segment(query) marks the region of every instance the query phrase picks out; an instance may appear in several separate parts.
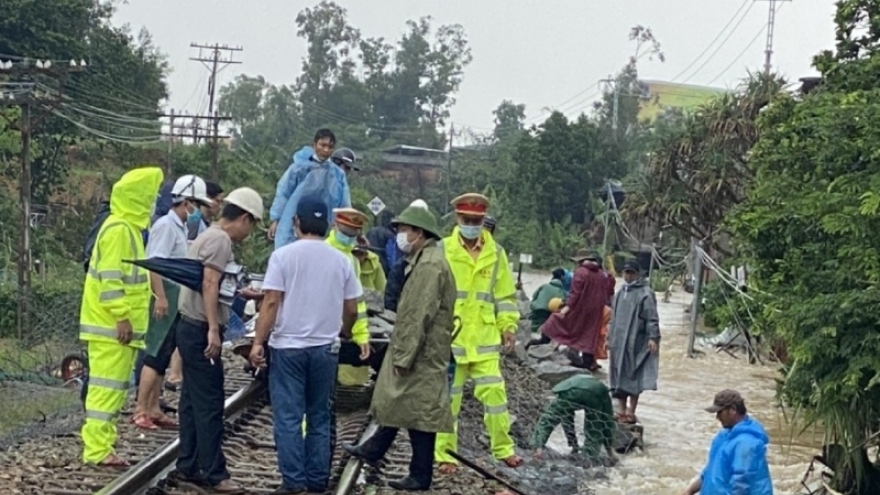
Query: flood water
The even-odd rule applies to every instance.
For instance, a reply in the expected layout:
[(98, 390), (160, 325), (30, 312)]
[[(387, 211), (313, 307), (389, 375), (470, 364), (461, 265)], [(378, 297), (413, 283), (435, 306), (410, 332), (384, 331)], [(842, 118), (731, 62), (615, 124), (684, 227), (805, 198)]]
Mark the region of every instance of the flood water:
[[(705, 353), (694, 359), (687, 357), (686, 352), (690, 321), (685, 309), (691, 304), (692, 296), (680, 290), (673, 293), (669, 303), (662, 302), (662, 295), (658, 293), (658, 301), (661, 331), (659, 390), (641, 395), (637, 415), (644, 428), (645, 452), (623, 456), (620, 468), (609, 470), (609, 479), (599, 481), (594, 491), (603, 495), (679, 495), (704, 466), (711, 441), (720, 426), (713, 415), (703, 410), (711, 404), (716, 392), (729, 388), (738, 390), (744, 396), (749, 414), (763, 424), (771, 438), (768, 457), (776, 495), (794, 495), (806, 492), (800, 483), (812, 456), (816, 454), (821, 443), (821, 432), (811, 431), (793, 439), (799, 429), (789, 426), (775, 398), (775, 379), (780, 376), (776, 365), (750, 365), (744, 354), (737, 354), (739, 360), (725, 353), (696, 346)], [(549, 273), (523, 273), (523, 283), (526, 294), (531, 295), (536, 288), (549, 280)], [(566, 441), (558, 428), (551, 438), (551, 445), (566, 452)], [(608, 363), (600, 362), (606, 369)]]

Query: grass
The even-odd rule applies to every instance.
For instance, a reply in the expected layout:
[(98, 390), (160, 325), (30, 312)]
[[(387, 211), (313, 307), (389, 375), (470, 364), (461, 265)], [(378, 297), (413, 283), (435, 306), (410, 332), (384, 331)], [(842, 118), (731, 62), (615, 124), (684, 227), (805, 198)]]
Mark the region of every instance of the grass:
[(47, 416), (60, 411), (69, 410), (77, 406), (79, 402), (79, 395), (77, 391), (60, 387), (61, 382), (57, 371), (61, 360), (66, 353), (64, 346), (49, 343), (25, 349), (16, 339), (0, 339), (0, 417), (0, 436), (5, 435), (25, 425), (42, 420)]
[(0, 393), (4, 397), (0, 404), (0, 432), (0, 436), (6, 435), (21, 427), (44, 420), (48, 416), (60, 411), (71, 410), (79, 405), (79, 394), (76, 390), (57, 387), (42, 386), (21, 382), (0, 382)]

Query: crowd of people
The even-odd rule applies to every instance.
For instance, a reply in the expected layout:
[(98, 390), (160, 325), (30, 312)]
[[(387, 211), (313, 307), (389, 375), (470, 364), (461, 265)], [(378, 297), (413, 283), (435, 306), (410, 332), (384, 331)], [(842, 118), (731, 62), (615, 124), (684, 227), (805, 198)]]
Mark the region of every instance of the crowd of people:
[[(466, 193), (451, 201), (457, 224), (447, 236), (426, 203), (418, 199), (396, 216), (386, 214), (370, 232), (363, 232), (370, 219), (351, 205), (347, 174), (358, 169), (356, 155), (350, 149), (338, 149), (333, 132), (321, 128), (310, 145), (294, 153), (293, 161), (278, 183), (269, 214), (268, 238), (275, 244), (260, 291), (241, 286), (233, 247), (251, 234), (264, 217), (264, 204), (257, 191), (241, 187), (224, 196), (220, 186), (189, 174), (161, 188), (165, 177), (159, 167), (134, 168), (114, 184), (107, 207), (98, 219), (87, 246), (80, 338), (88, 344), (89, 376), (82, 433), (85, 463), (125, 469), (130, 463), (115, 454), (116, 424), (127, 397), (132, 370), (137, 362), (138, 389), (132, 422), (140, 429), (180, 428), (180, 448), (174, 476), (212, 493), (246, 493), (231, 480), (223, 451), (224, 364), (220, 354), (226, 327), (236, 316), (236, 301), (255, 299), (261, 307), (248, 360), (268, 376), (281, 483), (275, 494), (323, 493), (328, 489), (335, 428), (333, 401), (337, 384), (363, 383), (371, 368), (379, 371), (369, 412), (379, 428), (363, 443), (342, 445), (347, 452), (368, 462), (381, 461), (400, 429), (407, 430), (413, 451), (407, 477), (388, 483), (398, 490), (427, 490), (432, 486), (435, 462), (444, 475), (457, 467), (457, 422), (466, 382), (473, 381), (475, 398), (482, 404), (491, 453), (500, 463), (515, 469), (525, 462), (515, 451), (501, 358), (514, 348), (519, 317), (515, 284), (505, 250), (495, 241), (489, 199), (477, 193)], [(623, 263), (623, 285), (615, 294), (615, 280), (597, 253), (581, 249), (573, 258), (575, 270), (555, 269), (551, 281), (533, 293), (530, 317), (536, 343), (566, 347), (574, 363), (597, 372), (599, 359), (609, 358), (609, 384), (585, 373), (559, 383), (531, 439), (539, 458), (552, 430), (561, 423), (570, 448), (592, 458), (604, 454), (616, 462), (612, 447), (616, 423), (635, 423), (640, 394), (657, 388), (660, 335), (656, 299), (634, 260)], [(711, 495), (753, 476), (760, 463), (732, 462), (767, 445), (759, 424), (745, 415), (744, 401), (734, 391), (720, 393), (711, 409), (730, 433), (716, 439), (705, 473), (687, 492)], [(370, 344), (364, 289), (384, 292), (385, 308), (397, 312), (388, 348), (377, 354)], [(194, 286), (178, 285), (127, 261), (148, 258), (190, 259), (201, 267), (201, 277)], [(176, 421), (161, 408), (162, 383), (181, 391)], [(581, 449), (573, 425), (577, 410), (599, 428), (586, 429)], [(157, 212), (157, 198), (168, 198), (167, 209)]]

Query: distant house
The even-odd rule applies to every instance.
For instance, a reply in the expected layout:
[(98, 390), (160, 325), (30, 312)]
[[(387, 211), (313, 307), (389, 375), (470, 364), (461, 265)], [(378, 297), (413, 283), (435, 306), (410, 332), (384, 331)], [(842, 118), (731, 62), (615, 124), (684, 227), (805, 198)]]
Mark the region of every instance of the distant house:
[(378, 157), (379, 173), (382, 177), (393, 180), (412, 190), (418, 190), (420, 196), (424, 196), (426, 188), (439, 182), (441, 170), (448, 165), (448, 151), (404, 145), (398, 145), (381, 151)]

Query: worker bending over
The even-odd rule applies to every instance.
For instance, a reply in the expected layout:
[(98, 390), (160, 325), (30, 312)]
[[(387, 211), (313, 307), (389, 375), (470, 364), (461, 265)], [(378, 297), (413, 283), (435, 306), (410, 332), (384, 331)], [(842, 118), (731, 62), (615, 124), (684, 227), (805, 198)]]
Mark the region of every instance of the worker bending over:
[(573, 453), (578, 451), (578, 441), (574, 426), (575, 412), (584, 410), (584, 443), (580, 451), (587, 458), (595, 461), (599, 460), (600, 447), (604, 447), (607, 455), (613, 464), (617, 459), (613, 449), (615, 425), (613, 408), (609, 389), (604, 383), (590, 375), (580, 374), (564, 380), (552, 388), (556, 398), (544, 408), (531, 439), (531, 446), (536, 449), (535, 457), (540, 457), (553, 430), (561, 423), (567, 442)]
[[(515, 332), (520, 315), (515, 300), (515, 286), (505, 253), (482, 227), (489, 204), (488, 199), (480, 194), (466, 194), (452, 200), (458, 224), (450, 236), (443, 240), (445, 255), (455, 278), (457, 293), (454, 314), (462, 321), (462, 329), (452, 343), (452, 353), (455, 363), (451, 395), (452, 415), (457, 418), (461, 408), (465, 383), (469, 378), (475, 381), (475, 396), (484, 406), (484, 421), (489, 436), (493, 456), (510, 467), (519, 467), (523, 461), (515, 454), (513, 441), (509, 433), (510, 423), (506, 392), (500, 364), (502, 344), (507, 351), (514, 349)], [(442, 473), (454, 472), (456, 461), (448, 452), (457, 450), (457, 423), (455, 433), (438, 433), (435, 457)]]

